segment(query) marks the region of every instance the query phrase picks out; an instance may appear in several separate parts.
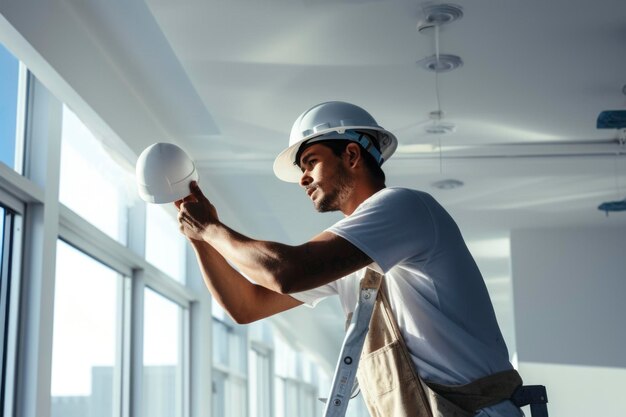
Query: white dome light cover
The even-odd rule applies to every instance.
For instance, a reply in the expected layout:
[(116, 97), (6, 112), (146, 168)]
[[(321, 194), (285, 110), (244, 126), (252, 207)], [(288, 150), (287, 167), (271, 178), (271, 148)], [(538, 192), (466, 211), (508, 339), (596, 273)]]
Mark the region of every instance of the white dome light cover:
[(189, 184), (193, 181), (198, 181), (198, 174), (194, 163), (184, 150), (171, 143), (155, 143), (144, 150), (140, 155), (136, 164), (136, 180), (140, 197), (148, 203), (159, 204), (171, 203), (190, 195)]

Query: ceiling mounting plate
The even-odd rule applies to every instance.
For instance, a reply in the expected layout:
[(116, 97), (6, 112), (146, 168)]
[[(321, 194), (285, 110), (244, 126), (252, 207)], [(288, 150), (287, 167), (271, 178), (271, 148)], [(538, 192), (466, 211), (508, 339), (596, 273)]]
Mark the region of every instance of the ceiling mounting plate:
[(448, 24), (460, 19), (463, 15), (463, 11), (461, 6), (453, 4), (429, 4), (422, 7), (423, 14), (423, 18), (419, 21), (417, 26), (419, 31), (441, 25)]
[(423, 68), (429, 71), (438, 72), (446, 72), (451, 71), (462, 66), (463, 62), (459, 56), (446, 54), (440, 54), (439, 56), (435, 55), (429, 56), (416, 62)]

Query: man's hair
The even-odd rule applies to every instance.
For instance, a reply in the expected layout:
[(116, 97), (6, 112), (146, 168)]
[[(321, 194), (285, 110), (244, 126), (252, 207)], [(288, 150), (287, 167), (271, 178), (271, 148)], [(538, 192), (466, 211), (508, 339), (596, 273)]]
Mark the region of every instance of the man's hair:
[[(303, 145), (299, 150), (296, 157), (296, 160), (299, 165), (300, 156), (304, 151), (306, 149), (314, 144), (321, 144), (331, 149), (334, 154), (339, 157), (343, 154), (348, 144), (353, 143), (359, 144), (356, 141), (345, 140), (330, 139)], [(361, 150), (361, 154), (363, 158), (365, 165), (373, 179), (380, 181), (384, 184), (386, 180), (385, 174), (376, 160), (366, 149), (359, 145)], [(369, 139), (375, 148), (380, 152), (379, 146), (377, 140), (369, 135), (365, 134)]]

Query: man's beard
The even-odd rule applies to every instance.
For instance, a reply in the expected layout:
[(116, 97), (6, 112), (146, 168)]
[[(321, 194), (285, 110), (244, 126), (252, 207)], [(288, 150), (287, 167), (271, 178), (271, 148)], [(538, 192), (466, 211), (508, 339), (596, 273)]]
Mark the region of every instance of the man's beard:
[(343, 167), (339, 165), (337, 173), (335, 176), (335, 185), (332, 190), (322, 196), (318, 201), (314, 202), (314, 207), (319, 213), (337, 211), (341, 209), (341, 203), (348, 198), (352, 189), (352, 182)]

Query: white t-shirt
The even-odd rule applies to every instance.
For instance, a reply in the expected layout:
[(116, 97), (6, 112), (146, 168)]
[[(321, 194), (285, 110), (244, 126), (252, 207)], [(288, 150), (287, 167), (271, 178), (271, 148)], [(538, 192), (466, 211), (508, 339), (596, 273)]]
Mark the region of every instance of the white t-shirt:
[[(425, 380), (448, 385), (460, 385), (491, 374), (512, 368), (508, 355), (483, 278), (465, 244), (457, 225), (445, 210), (428, 193), (402, 188), (385, 188), (364, 201), (352, 214), (333, 225), (328, 231), (346, 239), (374, 260), (373, 267), (384, 274), (390, 305), (411, 357), (421, 377)], [(354, 311), (360, 280), (364, 274), (364, 269), (318, 288), (291, 295), (312, 307), (328, 295), (339, 295), (345, 314)], [(508, 401), (481, 411), (482, 415), (495, 416), (518, 416), (521, 412)]]

